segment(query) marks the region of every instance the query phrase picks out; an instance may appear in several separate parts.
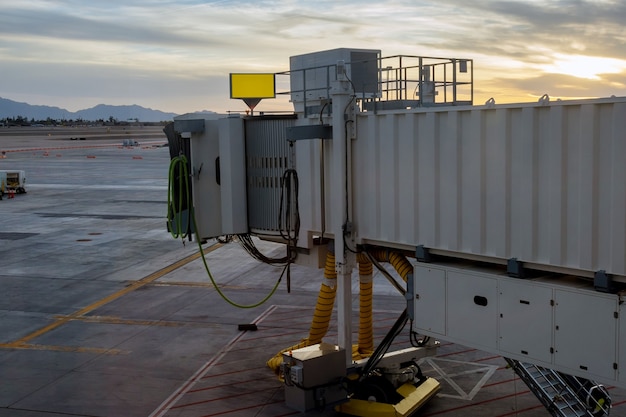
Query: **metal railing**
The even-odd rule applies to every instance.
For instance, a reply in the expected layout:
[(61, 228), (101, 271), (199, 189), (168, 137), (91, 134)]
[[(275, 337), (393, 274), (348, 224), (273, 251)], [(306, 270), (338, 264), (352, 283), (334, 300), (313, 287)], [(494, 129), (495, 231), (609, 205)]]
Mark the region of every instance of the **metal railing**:
[[(364, 61), (345, 63), (345, 71), (353, 86), (357, 102), (363, 111), (440, 106), (473, 105), (473, 59), (442, 58), (404, 55), (395, 55), (387, 57), (379, 57), (376, 63)], [(333, 64), (276, 73), (277, 77), (277, 96), (288, 96), (295, 108), (296, 112), (302, 112), (306, 114), (319, 113), (329, 106), (332, 82), (336, 80), (337, 64)]]
[(437, 105), (471, 105), (473, 101), (473, 60), (465, 59), (443, 58), (401, 55), (381, 58), (380, 71), (381, 75), (380, 79), (381, 95), (377, 102), (405, 102), (413, 107), (427, 107)]

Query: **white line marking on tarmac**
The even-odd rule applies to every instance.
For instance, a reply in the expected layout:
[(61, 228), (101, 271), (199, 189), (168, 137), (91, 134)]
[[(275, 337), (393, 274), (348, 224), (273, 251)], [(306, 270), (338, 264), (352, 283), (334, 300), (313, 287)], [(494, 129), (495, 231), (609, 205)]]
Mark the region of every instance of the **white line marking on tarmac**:
[[(173, 393), (154, 411), (148, 417), (164, 417), (176, 403), (199, 381), (204, 377), (213, 366), (231, 350), (234, 345), (246, 332), (241, 332), (229, 342), (212, 358), (200, 368), (180, 387)], [(272, 305), (254, 320), (253, 323), (259, 323), (275, 310), (278, 306)]]
[(156, 191), (167, 190), (167, 185), (122, 185), (118, 184), (104, 185), (90, 185), (68, 184), (35, 184), (29, 183), (27, 186), (28, 189), (72, 189), (76, 190), (81, 189), (104, 190), (154, 190)]
[[(461, 361), (432, 357), (427, 357), (419, 361), (420, 366), (425, 363), (431, 366), (434, 371), (454, 389), (458, 395), (442, 393), (436, 394), (440, 397), (454, 398), (471, 401), (497, 369), (499, 366), (480, 364), (471, 362)], [(461, 386), (454, 381), (454, 377), (460, 377), (475, 374), (482, 374), (484, 375), (477, 381), (470, 391), (466, 392)], [(460, 371), (451, 373), (446, 372), (441, 365), (445, 365), (446, 363), (465, 368)]]

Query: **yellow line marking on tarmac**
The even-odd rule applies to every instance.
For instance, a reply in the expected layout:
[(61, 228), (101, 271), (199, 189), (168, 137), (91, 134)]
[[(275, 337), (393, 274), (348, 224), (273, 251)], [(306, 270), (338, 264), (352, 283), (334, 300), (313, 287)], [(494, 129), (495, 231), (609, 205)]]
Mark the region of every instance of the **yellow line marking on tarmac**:
[(8, 343), (10, 344), (0, 344), (0, 348), (24, 350), (38, 350), (65, 352), (92, 353), (112, 355), (127, 354), (131, 352), (118, 349), (97, 348), (87, 347), (64, 346), (52, 345), (23, 344)]
[(216, 324), (203, 322), (183, 321), (144, 320), (124, 319), (120, 317), (110, 316), (83, 316), (79, 317), (65, 316), (56, 316), (61, 319), (67, 318), (72, 321), (79, 321), (91, 323), (116, 324), (130, 325), (151, 326), (174, 327), (220, 327)]
[[(80, 320), (84, 315), (152, 282), (177, 269), (201, 257), (201, 252), (199, 251), (148, 275), (141, 279), (132, 283), (126, 287), (85, 307), (67, 316), (60, 316), (53, 322), (13, 342), (0, 344), (0, 348), (9, 349), (33, 349), (37, 346), (41, 346), (37, 349), (45, 350), (41, 347), (46, 345), (32, 345), (28, 343), (32, 340), (57, 328), (73, 320)], [(71, 351), (96, 351), (100, 353), (107, 351), (111, 351), (111, 349), (104, 349), (80, 347), (66, 347)], [(209, 253), (224, 245), (217, 243), (203, 250), (204, 254)], [(65, 347), (55, 346), (49, 346), (54, 350), (65, 349)], [(85, 350), (76, 350), (78, 349), (87, 349)]]

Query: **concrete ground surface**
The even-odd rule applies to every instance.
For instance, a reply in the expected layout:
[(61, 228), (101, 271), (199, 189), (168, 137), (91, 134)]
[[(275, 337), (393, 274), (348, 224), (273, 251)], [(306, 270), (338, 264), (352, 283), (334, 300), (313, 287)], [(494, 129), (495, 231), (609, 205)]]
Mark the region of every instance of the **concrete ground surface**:
[[(165, 228), (169, 151), (160, 128), (115, 132), (85, 129), (77, 142), (73, 131), (58, 129), (51, 131), (0, 128), (0, 151), (7, 151), (0, 168), (26, 170), (28, 192), (0, 202), (0, 417), (89, 417), (328, 416), (338, 415), (331, 407), (302, 413), (285, 406), (283, 386), (264, 363), (277, 352), (307, 336), (323, 271), (295, 265), (291, 272), (291, 293), (283, 280), (270, 300), (257, 308), (238, 309), (222, 300), (209, 280), (196, 243), (172, 238)], [(535, 417), (550, 415), (500, 357), (443, 341), (436, 356), (420, 361), (423, 372), (439, 380), (443, 389), (416, 416), (512, 416)], [(236, 243), (223, 245), (211, 240), (204, 245), (207, 264), (223, 292), (240, 304), (252, 304), (267, 295), (281, 274), (281, 269), (253, 261)], [(376, 273), (374, 303), (376, 340), (380, 341), (404, 308), (404, 298)], [(611, 416), (626, 416), (626, 391), (610, 387), (614, 405)], [(284, 253), (282, 246), (258, 240), (259, 249), (272, 256)], [(408, 328), (394, 340), (393, 350), (409, 347)], [(337, 342), (335, 316), (326, 342)], [(257, 331), (239, 331), (238, 324), (256, 323)], [(122, 146), (122, 139), (138, 138), (139, 146)], [(353, 280), (354, 307), (358, 307), (358, 282)]]

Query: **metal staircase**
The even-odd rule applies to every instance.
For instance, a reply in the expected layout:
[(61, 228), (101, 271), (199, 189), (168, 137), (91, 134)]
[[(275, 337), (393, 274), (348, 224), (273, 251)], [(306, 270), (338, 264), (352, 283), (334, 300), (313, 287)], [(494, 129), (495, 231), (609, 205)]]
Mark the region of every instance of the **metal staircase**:
[(561, 373), (554, 370), (523, 362), (512, 359), (505, 358), (507, 362), (534, 394), (554, 417), (608, 417), (611, 406), (610, 396), (604, 387), (589, 380)]

